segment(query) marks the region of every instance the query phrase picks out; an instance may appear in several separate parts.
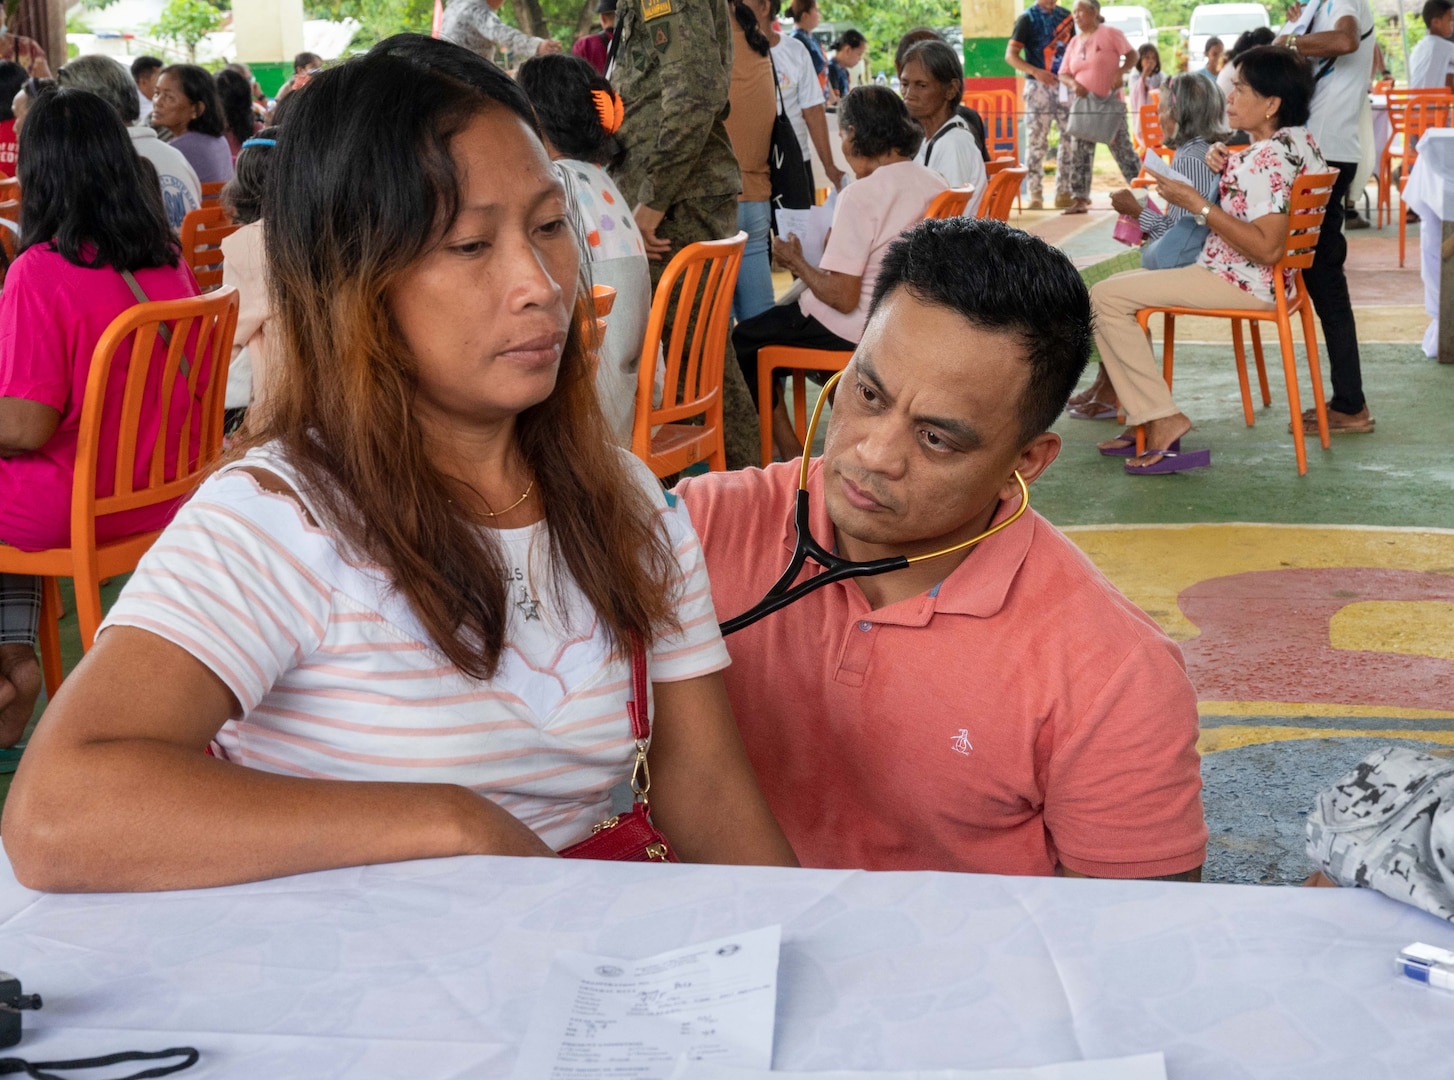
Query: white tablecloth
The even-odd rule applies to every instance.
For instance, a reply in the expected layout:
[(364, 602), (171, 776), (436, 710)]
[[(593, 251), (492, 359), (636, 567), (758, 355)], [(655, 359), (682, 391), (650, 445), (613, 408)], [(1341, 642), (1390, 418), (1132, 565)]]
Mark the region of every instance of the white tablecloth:
[(189, 1077), (322, 1078), (507, 1076), (552, 957), (561, 948), (638, 957), (774, 922), (784, 926), (774, 1066), (781, 1069), (952, 1067), (1027, 1065), (1165, 1050), (1171, 1079), (1439, 1077), (1454, 1074), (1454, 997), (1408, 983), (1393, 973), (1393, 956), (1414, 939), (1454, 948), (1454, 926), (1367, 891), (946, 875), (627, 865), (480, 857), (338, 871), (223, 889), (170, 894), (53, 896), (28, 892), (0, 863), (0, 963), (46, 1000), (42, 1012), (25, 1014), (26, 1037), (17, 1052), (33, 1061), (191, 1043), (204, 1055)]
[(1426, 132), (1419, 141), (1417, 160), (1409, 175), (1402, 200), (1420, 217), (1421, 276), (1423, 280), (1426, 312), (1433, 321), (1426, 331), (1423, 341), (1424, 353), (1431, 358), (1437, 357), (1440, 292), (1442, 222), (1454, 219), (1454, 128), (1435, 128)]

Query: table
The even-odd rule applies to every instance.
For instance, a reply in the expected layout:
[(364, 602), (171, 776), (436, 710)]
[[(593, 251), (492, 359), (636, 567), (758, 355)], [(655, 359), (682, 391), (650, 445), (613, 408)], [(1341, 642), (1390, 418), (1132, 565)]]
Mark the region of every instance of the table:
[(145, 895), (51, 896), (26, 891), (0, 864), (0, 958), (46, 1006), (26, 1016), (22, 1055), (32, 1060), (191, 1043), (203, 1051), (203, 1064), (183, 1077), (436, 1078), (508, 1076), (550, 960), (562, 948), (636, 957), (774, 922), (784, 929), (774, 1066), (781, 1069), (952, 1067), (1034, 1064), (1165, 1050), (1172, 1080), (1272, 1077), (1438, 1077), (1454, 1073), (1454, 997), (1407, 983), (1391, 971), (1397, 949), (1417, 939), (1454, 948), (1454, 926), (1368, 891), (951, 875), (613, 864), (474, 857), (335, 871), (217, 890)]
[(1410, 172), (1402, 199), (1420, 218), (1421, 275), (1424, 285), (1426, 313), (1433, 319), (1422, 340), (1425, 355), (1445, 363), (1454, 363), (1454, 260), (1448, 274), (1440, 273), (1444, 262), (1441, 246), (1454, 235), (1454, 128), (1436, 128), (1425, 132), (1418, 144), (1418, 158)]

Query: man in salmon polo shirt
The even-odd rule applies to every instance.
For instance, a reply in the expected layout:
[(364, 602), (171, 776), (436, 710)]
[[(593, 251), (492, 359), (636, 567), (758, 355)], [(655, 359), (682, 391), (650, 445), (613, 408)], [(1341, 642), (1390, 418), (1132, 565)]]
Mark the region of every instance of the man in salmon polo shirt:
[[(832, 584), (726, 639), (734, 663), (725, 674), (733, 710), (765, 795), (804, 866), (1197, 880), (1205, 854), (1196, 701), (1178, 647), (1049, 522), (1033, 511), (966, 552), (926, 561), (893, 573)], [(812, 462), (809, 483), (812, 532), (825, 547), (856, 561), (932, 552), (977, 535), (1017, 509), (1016, 469), (1030, 484), (1055, 460), (1062, 440), (1049, 430), (1086, 365), (1092, 333), (1087, 291), (1067, 257), (1030, 234), (990, 221), (959, 218), (921, 223), (888, 248), (866, 331), (837, 389), (822, 457)], [(718, 617), (732, 617), (754, 605), (784, 569), (794, 546), (793, 513), (799, 466), (793, 463), (686, 479), (677, 486), (704, 546)]]

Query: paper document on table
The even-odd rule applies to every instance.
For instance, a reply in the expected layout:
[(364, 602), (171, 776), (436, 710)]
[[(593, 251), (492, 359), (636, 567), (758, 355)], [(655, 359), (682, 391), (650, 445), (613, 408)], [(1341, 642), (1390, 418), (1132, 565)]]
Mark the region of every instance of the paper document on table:
[(680, 1060), (668, 1080), (1167, 1080), (1163, 1053), (1158, 1052), (1129, 1057), (1075, 1062), (1034, 1067), (973, 1070), (943, 1069), (896, 1071), (831, 1070), (806, 1072), (778, 1071), (767, 1072), (749, 1068), (729, 1067), (710, 1062)]
[(779, 208), (775, 210), (778, 235), (784, 238), (794, 233), (799, 239), (805, 260), (814, 267), (820, 266), (833, 218), (833, 208), (837, 196), (831, 196), (827, 204), (804, 210)]
[(1179, 171), (1173, 168), (1159, 155), (1153, 150), (1148, 150), (1144, 159), (1143, 164), (1146, 171), (1155, 175), (1188, 184), (1192, 184), (1191, 179)]
[(556, 955), (534, 1012), (513, 1074), (519, 1080), (668, 1080), (678, 1059), (705, 1060), (765, 1070), (771, 1066), (781, 926), (771, 926), (635, 961), (566, 951)]

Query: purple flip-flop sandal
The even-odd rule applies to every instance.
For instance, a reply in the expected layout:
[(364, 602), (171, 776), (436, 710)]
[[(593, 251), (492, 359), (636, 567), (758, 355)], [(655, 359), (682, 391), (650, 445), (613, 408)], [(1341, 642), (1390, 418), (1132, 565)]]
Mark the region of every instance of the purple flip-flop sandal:
[(1148, 449), (1147, 453), (1158, 453), (1162, 455), (1158, 461), (1146, 466), (1136, 467), (1128, 460), (1123, 466), (1124, 471), (1130, 475), (1167, 475), (1211, 466), (1211, 451), (1207, 449), (1179, 453), (1172, 449), (1157, 451)]

